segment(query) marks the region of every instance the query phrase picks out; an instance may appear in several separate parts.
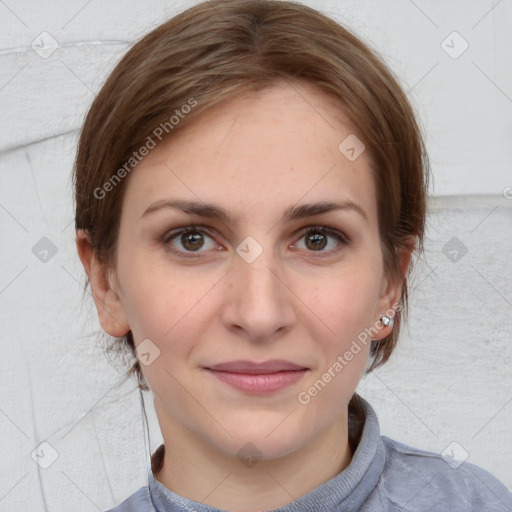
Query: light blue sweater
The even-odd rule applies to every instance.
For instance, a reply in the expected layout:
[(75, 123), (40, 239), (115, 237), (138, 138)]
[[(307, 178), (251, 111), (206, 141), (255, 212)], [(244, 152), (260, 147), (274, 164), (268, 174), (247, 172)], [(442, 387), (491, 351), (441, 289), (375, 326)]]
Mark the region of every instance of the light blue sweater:
[[(359, 443), (349, 466), (336, 476), (290, 504), (273, 510), (273, 512), (398, 512), (512, 512), (512, 493), (498, 480), (485, 470), (466, 462), (460, 465), (448, 463), (441, 455), (408, 446), (381, 435), (377, 416), (370, 404), (361, 398), (366, 418)], [(218, 509), (184, 498), (166, 488), (150, 474), (149, 485), (141, 488), (116, 507), (106, 512), (224, 512)]]

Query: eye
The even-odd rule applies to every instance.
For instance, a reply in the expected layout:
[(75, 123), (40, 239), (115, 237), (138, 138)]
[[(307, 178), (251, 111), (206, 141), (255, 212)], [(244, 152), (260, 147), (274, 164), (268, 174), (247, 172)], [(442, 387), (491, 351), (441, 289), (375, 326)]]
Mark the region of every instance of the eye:
[(218, 249), (219, 245), (214, 241), (208, 229), (194, 226), (187, 226), (189, 227), (171, 231), (165, 234), (162, 240), (166, 247), (173, 252), (188, 256), (188, 252), (193, 258), (193, 253), (198, 253), (213, 249)]
[[(304, 240), (305, 244), (306, 250), (310, 252), (331, 253), (341, 249), (343, 246), (348, 245), (349, 241), (348, 237), (344, 234), (334, 229), (323, 226), (310, 226), (303, 230), (300, 235), (300, 241)], [(329, 246), (331, 247), (326, 250), (323, 250)], [(335, 240), (330, 242), (330, 238)]]
[[(166, 233), (162, 239), (162, 242), (167, 250), (184, 257), (198, 257), (200, 253), (206, 252), (209, 250), (221, 250), (221, 246), (214, 241), (213, 234), (209, 229), (204, 227), (188, 226), (187, 227), (176, 229)], [(304, 247), (307, 252), (311, 252), (320, 253), (317, 255), (330, 254), (336, 252), (349, 244), (349, 239), (345, 234), (334, 229), (324, 226), (309, 226), (301, 231), (299, 239), (300, 241), (304, 240)], [(294, 247), (301, 245), (297, 242), (291, 246)]]

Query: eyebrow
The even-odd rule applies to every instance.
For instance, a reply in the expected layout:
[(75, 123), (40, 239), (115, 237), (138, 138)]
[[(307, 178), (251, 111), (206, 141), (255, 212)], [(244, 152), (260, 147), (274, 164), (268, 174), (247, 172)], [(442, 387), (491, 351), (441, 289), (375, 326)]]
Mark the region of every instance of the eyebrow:
[[(183, 200), (174, 200), (162, 199), (151, 204), (142, 215), (141, 219), (153, 212), (164, 208), (168, 208), (180, 211), (189, 214), (194, 214), (202, 217), (216, 219), (227, 224), (235, 224), (229, 212), (223, 208), (216, 205), (193, 201)], [(299, 220), (334, 211), (344, 210), (353, 211), (357, 213), (369, 223), (369, 218), (363, 209), (357, 204), (352, 201), (347, 200), (342, 202), (320, 202), (293, 206), (286, 209), (280, 221), (290, 221)]]

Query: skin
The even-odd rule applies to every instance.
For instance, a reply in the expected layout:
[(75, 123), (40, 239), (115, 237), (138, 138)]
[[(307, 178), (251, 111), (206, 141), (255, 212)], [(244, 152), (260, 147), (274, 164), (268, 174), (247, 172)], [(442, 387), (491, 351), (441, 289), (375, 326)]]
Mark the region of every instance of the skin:
[[(230, 100), (211, 108), (153, 150), (130, 174), (123, 202), (116, 262), (111, 274), (96, 259), (83, 233), (77, 233), (77, 249), (91, 284), (102, 328), (113, 337), (132, 331), (137, 346), (148, 337), (161, 353), (150, 365), (141, 367), (154, 396), (155, 408), (167, 450), (163, 468), (156, 478), (168, 488), (187, 498), (226, 510), (248, 511), (272, 509), (294, 501), (347, 468), (353, 455), (348, 444), (347, 419), (348, 403), (363, 374), (369, 356), (369, 343), (305, 406), (296, 397), (315, 383), (366, 327), (380, 326), (379, 339), (388, 335), (392, 327), (384, 327), (377, 320), (399, 300), (403, 281), (393, 282), (385, 275), (378, 228), (376, 193), (368, 150), (351, 163), (337, 147), (353, 130), (336, 100), (308, 84), (277, 84), (258, 93)], [(207, 372), (202, 367), (236, 359), (259, 361), (282, 358), (310, 368), (299, 382), (271, 394), (250, 394), (234, 389)], [(163, 208), (141, 217), (154, 201), (173, 198), (213, 203), (228, 210), (234, 221), (225, 222)], [(365, 216), (349, 208), (292, 221), (281, 221), (284, 210), (298, 204), (344, 200), (358, 204)], [(198, 253), (179, 236), (162, 240), (170, 231), (194, 224), (212, 230), (197, 242)], [(320, 249), (309, 242), (314, 232), (302, 233), (305, 227), (326, 226), (345, 234), (348, 244), (331, 235), (320, 236)], [(263, 249), (262, 254), (249, 264), (235, 250), (250, 235)], [(259, 460), (249, 468), (236, 454), (248, 442), (257, 448)], [(401, 266), (404, 276), (411, 253), (403, 253)]]

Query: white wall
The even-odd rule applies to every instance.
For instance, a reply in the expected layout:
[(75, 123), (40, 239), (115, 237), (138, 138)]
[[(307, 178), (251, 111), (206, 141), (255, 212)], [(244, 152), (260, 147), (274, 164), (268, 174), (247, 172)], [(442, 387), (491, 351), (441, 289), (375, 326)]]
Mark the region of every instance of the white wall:
[[(0, 277), (0, 325), (2, 353), (0, 360), (0, 510), (49, 511), (108, 509), (145, 483), (141, 416), (134, 382), (115, 387), (121, 377), (105, 358), (98, 338), (99, 326), (89, 295), (81, 305), (84, 272), (75, 253), (70, 176), (78, 131), (86, 109), (107, 74), (133, 41), (173, 14), (196, 2), (177, 2), (95, 1), (13, 2), (0, 2), (1, 35), (0, 48), (0, 227), (2, 250)], [(379, 414), (382, 433), (412, 446), (440, 452), (455, 440), (468, 452), (468, 461), (487, 469), (512, 489), (512, 313), (512, 236), (512, 111), (512, 21), (512, 1), (359, 1), (309, 0), (307, 4), (325, 11), (355, 29), (376, 47), (402, 79), (424, 122), (435, 178), (431, 202), (425, 261), (419, 262), (412, 292), (409, 328), (389, 364), (363, 380), (357, 390), (371, 402)], [(59, 46), (49, 58), (41, 58), (30, 46), (43, 30), (51, 34)], [(47, 470), (34, 463), (30, 453), (45, 440), (59, 456)], [(456, 59), (446, 53), (441, 43), (456, 30), (470, 46)], [(45, 263), (36, 258), (32, 248), (46, 236), (58, 251)], [(455, 236), (468, 250), (458, 262), (449, 261), (445, 244)], [(465, 46), (463, 40), (451, 35), (443, 45), (453, 56)], [(151, 409), (152, 451), (161, 438)], [(50, 463), (51, 450), (46, 446), (43, 459)]]

